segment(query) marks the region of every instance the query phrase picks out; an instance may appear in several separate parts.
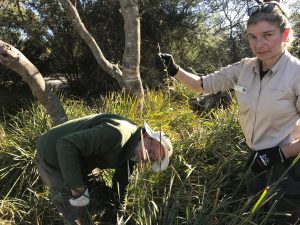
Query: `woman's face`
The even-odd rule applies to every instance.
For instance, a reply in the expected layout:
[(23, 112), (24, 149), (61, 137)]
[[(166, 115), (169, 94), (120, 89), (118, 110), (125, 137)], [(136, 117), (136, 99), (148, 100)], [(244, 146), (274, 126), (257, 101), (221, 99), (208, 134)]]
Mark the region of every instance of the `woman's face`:
[(280, 31), (279, 27), (272, 23), (264, 20), (254, 24), (252, 24), (247, 27), (247, 31), (249, 43), (252, 50), (255, 55), (265, 64), (270, 66), (274, 64), (283, 52), (285, 48), (285, 44), (287, 37)]

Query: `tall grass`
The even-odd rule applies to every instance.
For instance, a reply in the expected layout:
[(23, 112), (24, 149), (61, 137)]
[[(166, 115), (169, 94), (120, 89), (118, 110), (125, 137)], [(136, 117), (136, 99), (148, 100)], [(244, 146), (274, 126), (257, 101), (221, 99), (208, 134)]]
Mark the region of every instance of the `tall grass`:
[[(172, 85), (165, 95), (162, 91), (153, 91), (147, 90), (145, 104), (143, 112), (137, 110), (138, 104), (137, 100), (122, 93), (112, 93), (108, 96), (95, 99), (88, 105), (81, 100), (61, 98), (67, 113), (70, 119), (94, 113), (117, 113), (132, 119), (142, 126), (145, 120), (154, 128), (164, 130), (172, 139), (174, 146), (174, 152), (169, 169), (162, 173), (153, 174), (149, 165), (139, 165), (133, 174), (129, 189), (126, 209), (122, 216), (125, 224), (128, 218), (136, 224), (147, 225), (193, 224), (202, 225), (224, 224), (229, 225), (252, 224), (263, 224), (257, 215), (253, 215), (249, 213), (253, 203), (252, 198), (245, 196), (244, 172), (243, 168), (246, 155), (246, 150), (237, 120), (237, 108), (235, 102), (227, 109), (214, 110), (204, 115), (197, 116), (188, 106), (188, 98), (192, 95), (179, 85)], [(15, 115), (7, 115), (5, 120), (1, 121), (1, 128), (5, 134), (1, 136), (0, 149), (0, 224), (60, 224), (57, 214), (48, 200), (47, 190), (41, 182), (37, 174), (34, 159), (36, 149), (35, 144), (39, 135), (51, 127), (50, 119), (41, 105), (35, 102), (29, 104)], [(111, 170), (104, 174), (104, 180), (109, 184)], [(96, 224), (101, 224), (101, 215), (93, 215)]]

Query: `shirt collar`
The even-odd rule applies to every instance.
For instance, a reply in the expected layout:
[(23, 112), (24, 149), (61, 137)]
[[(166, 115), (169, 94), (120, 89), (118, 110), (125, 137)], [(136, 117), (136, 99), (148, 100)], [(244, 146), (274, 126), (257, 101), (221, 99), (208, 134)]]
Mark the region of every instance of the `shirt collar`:
[(287, 64), (288, 61), (290, 57), (290, 54), (286, 49), (277, 61), (273, 66), (271, 69), (271, 70), (273, 73), (273, 74), (275, 73), (286, 64)]
[[(286, 49), (282, 54), (277, 61), (270, 70), (271, 71), (270, 75), (272, 75), (276, 73), (279, 69), (280, 68), (287, 63), (287, 62), (290, 57), (290, 54)], [(259, 74), (260, 62), (261, 61), (257, 58), (256, 57), (255, 65), (253, 67), (253, 71), (257, 74)]]

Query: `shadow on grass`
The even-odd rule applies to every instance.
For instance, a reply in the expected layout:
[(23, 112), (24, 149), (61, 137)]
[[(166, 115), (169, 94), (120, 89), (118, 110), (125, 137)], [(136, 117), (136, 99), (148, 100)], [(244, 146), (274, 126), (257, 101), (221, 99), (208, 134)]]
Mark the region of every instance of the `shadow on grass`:
[(30, 102), (34, 101), (34, 97), (29, 87), (24, 85), (25, 86), (11, 87), (1, 87), (0, 90), (0, 99), (1, 113), (0, 118), (2, 118), (6, 115), (11, 114), (16, 114), (20, 108), (27, 106), (30, 106)]

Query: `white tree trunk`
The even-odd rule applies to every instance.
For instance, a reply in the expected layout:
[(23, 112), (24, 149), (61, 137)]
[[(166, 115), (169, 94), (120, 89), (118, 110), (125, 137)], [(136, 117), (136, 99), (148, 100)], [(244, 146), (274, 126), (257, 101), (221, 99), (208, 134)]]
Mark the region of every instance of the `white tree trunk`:
[(133, 93), (140, 89), (142, 91), (134, 94), (137, 95), (144, 96), (142, 84), (140, 76), (140, 46), (141, 42), (140, 27), (140, 18), (138, 4), (138, 0), (119, 0), (121, 8), (121, 12), (123, 16), (124, 20), (125, 40), (125, 50), (123, 55), (122, 70), (126, 89), (131, 89)]
[(24, 81), (29, 85), (33, 94), (45, 107), (47, 112), (50, 116), (52, 120), (54, 125), (57, 125), (68, 120), (67, 116), (61, 103), (55, 94), (51, 91), (49, 86), (45, 82), (42, 76), (36, 67), (18, 50), (9, 44), (1, 40), (0, 41), (0, 63), (10, 69), (14, 71), (21, 76)]
[[(132, 47), (136, 48), (133, 50), (136, 55), (134, 56), (129, 52), (125, 50), (123, 57), (124, 68), (122, 73), (118, 65), (110, 63), (105, 57), (102, 52), (100, 48), (94, 39), (85, 27), (76, 9), (72, 3), (68, 0), (58, 0), (61, 4), (65, 10), (68, 16), (71, 21), (74, 28), (90, 48), (99, 65), (110, 75), (118, 81), (120, 87), (124, 88), (131, 93), (143, 99), (144, 97), (144, 92), (142, 87), (142, 83), (140, 78), (139, 67), (140, 52), (139, 45), (137, 49), (136, 47), (140, 44), (140, 36), (136, 35), (140, 35), (139, 30), (140, 29), (139, 22), (139, 18), (135, 23), (135, 27), (131, 22), (130, 26), (125, 25), (129, 29), (133, 29), (129, 34), (125, 34), (126, 37), (133, 35), (132, 39), (133, 38), (138, 38), (134, 43), (126, 44), (126, 49)], [(124, 10), (123, 16), (127, 13), (134, 12), (133, 17), (136, 18), (136, 11), (138, 8), (134, 7), (134, 10)], [(126, 15), (126, 19), (124, 18), (126, 24), (131, 15)], [(130, 57), (124, 61), (124, 58), (128, 56)], [(123, 6), (127, 8), (128, 3)], [(126, 38), (125, 42), (126, 41), (131, 39)], [(125, 30), (126, 33), (130, 30)], [(134, 3), (136, 7), (137, 3)]]

